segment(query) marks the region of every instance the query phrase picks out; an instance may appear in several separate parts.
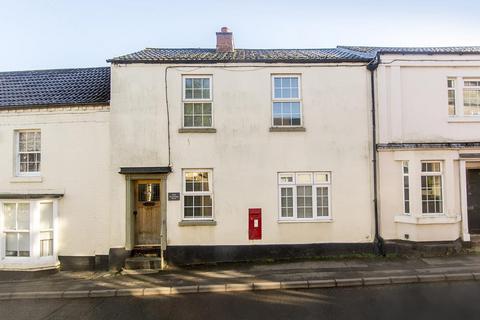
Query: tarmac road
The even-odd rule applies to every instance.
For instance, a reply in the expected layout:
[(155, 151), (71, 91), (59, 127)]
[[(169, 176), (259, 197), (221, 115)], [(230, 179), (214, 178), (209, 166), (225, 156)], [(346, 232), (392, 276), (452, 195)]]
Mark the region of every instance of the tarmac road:
[(400, 319), (404, 320), (419, 319), (480, 319), (480, 283), (476, 281), (452, 282), (348, 288), (244, 292), (187, 294), (171, 296), (130, 297), (66, 299), (23, 300), (0, 301), (0, 320), (13, 319), (17, 320), (26, 319), (198, 319), (362, 319)]

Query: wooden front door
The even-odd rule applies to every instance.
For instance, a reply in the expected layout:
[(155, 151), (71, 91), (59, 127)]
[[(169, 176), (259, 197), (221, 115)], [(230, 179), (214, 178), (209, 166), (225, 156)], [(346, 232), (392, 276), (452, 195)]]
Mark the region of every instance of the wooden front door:
[(135, 229), (135, 246), (161, 246), (161, 222), (160, 189), (160, 180), (139, 180), (135, 182), (135, 209), (133, 213), (134, 215)]
[(469, 233), (474, 234), (480, 234), (480, 169), (467, 169), (467, 193), (468, 215), (468, 221)]

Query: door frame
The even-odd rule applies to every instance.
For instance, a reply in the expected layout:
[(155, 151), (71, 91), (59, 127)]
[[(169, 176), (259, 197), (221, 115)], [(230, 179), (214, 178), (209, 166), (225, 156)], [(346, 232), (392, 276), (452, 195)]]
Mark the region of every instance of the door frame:
[(125, 246), (126, 250), (132, 250), (135, 246), (135, 224), (133, 212), (135, 209), (135, 184), (137, 180), (158, 180), (160, 183), (160, 198), (161, 242), (162, 257), (165, 250), (166, 250), (167, 230), (167, 217), (166, 213), (167, 203), (167, 192), (166, 188), (167, 174), (126, 174), (126, 210), (125, 214), (126, 220), (126, 233)]
[(468, 199), (467, 170), (472, 169), (480, 169), (480, 154), (475, 154), (474, 153), (475, 157), (469, 157), (468, 161), (467, 159), (462, 159), (462, 155), (460, 155), (459, 167), (460, 171), (460, 192), (462, 223), (462, 240), (466, 242), (471, 241), (471, 236), (469, 232), (468, 209)]

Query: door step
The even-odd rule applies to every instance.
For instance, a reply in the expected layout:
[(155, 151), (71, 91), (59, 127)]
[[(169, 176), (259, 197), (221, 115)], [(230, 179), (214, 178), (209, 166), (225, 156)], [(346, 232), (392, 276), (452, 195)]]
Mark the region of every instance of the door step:
[(125, 263), (125, 269), (128, 270), (161, 270), (162, 266), (161, 258), (157, 256), (138, 256), (134, 257), (126, 258)]

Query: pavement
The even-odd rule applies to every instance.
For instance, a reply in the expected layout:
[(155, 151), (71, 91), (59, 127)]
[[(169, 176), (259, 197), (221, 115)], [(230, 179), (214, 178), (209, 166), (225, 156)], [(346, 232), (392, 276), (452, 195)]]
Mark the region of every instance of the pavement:
[(53, 274), (34, 276), (32, 274), (0, 272), (0, 300), (30, 299), (45, 298), (55, 299), (62, 298), (97, 298), (129, 296), (173, 295), (190, 293), (278, 290), (285, 289), (302, 289), (370, 286), (407, 283), (427, 282), (480, 281), (480, 255), (469, 254), (431, 258), (392, 258), (372, 257), (352, 259), (336, 259), (256, 264), (232, 264), (168, 270), (148, 274), (136, 273), (131, 274), (104, 272), (73, 272), (63, 271)]
[(165, 296), (100, 298), (92, 299), (37, 299), (0, 301), (0, 316), (1, 320), (74, 319), (107, 319), (111, 320), (132, 319), (210, 319), (260, 319), (264, 320), (273, 319), (277, 320), (290, 319), (333, 319), (337, 320), (350, 319), (362, 320), (383, 319), (394, 320), (427, 319), (444, 320), (459, 319), (466, 320), (479, 318), (480, 308), (478, 301), (480, 294), (480, 282), (466, 281), (446, 282), (344, 288), (254, 291), (229, 293), (214, 293)]

